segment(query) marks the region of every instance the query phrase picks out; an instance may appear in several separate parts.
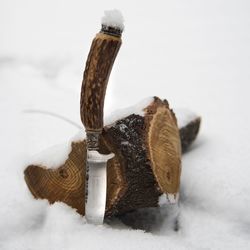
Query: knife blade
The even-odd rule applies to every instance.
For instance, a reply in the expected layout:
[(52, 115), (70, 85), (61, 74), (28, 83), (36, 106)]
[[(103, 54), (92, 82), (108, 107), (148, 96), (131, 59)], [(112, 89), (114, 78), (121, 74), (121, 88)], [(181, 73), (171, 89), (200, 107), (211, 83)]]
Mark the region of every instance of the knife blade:
[(114, 154), (104, 155), (101, 154), (96, 151), (89, 151), (88, 154), (88, 158), (87, 162), (88, 166), (88, 181), (86, 187), (87, 192), (86, 196), (85, 215), (87, 221), (92, 224), (102, 224), (104, 219), (106, 203), (107, 181), (106, 164), (109, 159), (113, 158)]

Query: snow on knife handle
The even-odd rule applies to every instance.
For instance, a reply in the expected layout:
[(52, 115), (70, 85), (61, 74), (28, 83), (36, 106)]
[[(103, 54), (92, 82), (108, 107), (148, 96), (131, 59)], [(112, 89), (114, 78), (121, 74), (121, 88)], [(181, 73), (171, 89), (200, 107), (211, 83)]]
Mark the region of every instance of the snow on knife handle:
[(107, 85), (112, 67), (122, 42), (121, 41), (121, 35), (122, 31), (121, 29), (112, 27), (102, 24), (102, 28), (100, 32), (96, 35), (92, 42), (85, 69), (83, 79), (81, 93), (81, 119), (86, 130), (87, 136), (88, 150), (98, 150), (98, 138), (103, 128), (103, 112), (104, 102)]

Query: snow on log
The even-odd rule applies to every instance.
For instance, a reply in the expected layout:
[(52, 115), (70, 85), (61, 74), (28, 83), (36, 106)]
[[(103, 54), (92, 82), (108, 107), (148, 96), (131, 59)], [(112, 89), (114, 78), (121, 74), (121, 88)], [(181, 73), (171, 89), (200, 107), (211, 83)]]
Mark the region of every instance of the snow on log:
[(181, 140), (182, 150), (183, 153), (187, 151), (189, 147), (195, 139), (196, 138), (199, 131), (201, 120), (201, 118), (197, 115), (189, 110), (185, 109), (181, 108), (183, 109), (178, 108), (180, 109), (175, 109), (175, 112), (177, 119), (180, 135)]

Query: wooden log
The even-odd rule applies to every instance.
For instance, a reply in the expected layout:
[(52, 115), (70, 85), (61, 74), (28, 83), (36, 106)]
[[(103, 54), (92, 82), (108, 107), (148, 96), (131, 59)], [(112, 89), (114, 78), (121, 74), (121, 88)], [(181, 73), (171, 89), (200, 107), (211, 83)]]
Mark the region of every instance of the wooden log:
[[(166, 100), (161, 100), (155, 96), (153, 101), (145, 107), (143, 114), (131, 114), (114, 122), (103, 129), (100, 140), (100, 152), (106, 154), (111, 152), (115, 153), (115, 157), (108, 161), (107, 174), (107, 190), (106, 217), (110, 217), (116, 215), (120, 215), (138, 208), (150, 207), (154, 207), (158, 206), (158, 200), (160, 195), (164, 193), (174, 197), (178, 194), (180, 183), (181, 161), (181, 143), (187, 148), (189, 142), (191, 143), (197, 133), (193, 133), (194, 126), (198, 132), (199, 126), (198, 122), (183, 128), (185, 130), (180, 137), (175, 116), (168, 104)], [(30, 165), (25, 169), (24, 174), (27, 185), (35, 198), (42, 199), (46, 199), (51, 203), (58, 201), (63, 202), (75, 209), (79, 213), (84, 215), (85, 181), (86, 157), (86, 140), (73, 141), (71, 145), (71, 150), (65, 163), (60, 166), (56, 169), (50, 169), (45, 166), (39, 165)], [(190, 129), (192, 136), (189, 136)]]
[(200, 128), (201, 118), (197, 116), (195, 118), (190, 121), (184, 126), (179, 129), (180, 137), (181, 139), (182, 153), (186, 152), (189, 148), (189, 147), (193, 142), (196, 138), (198, 134)]

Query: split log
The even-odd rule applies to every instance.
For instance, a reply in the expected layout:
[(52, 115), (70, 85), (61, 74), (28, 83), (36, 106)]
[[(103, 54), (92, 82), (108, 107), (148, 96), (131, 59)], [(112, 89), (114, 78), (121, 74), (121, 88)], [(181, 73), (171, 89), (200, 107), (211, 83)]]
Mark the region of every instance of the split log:
[[(160, 195), (164, 193), (176, 197), (179, 191), (181, 164), (181, 145), (186, 150), (188, 146), (195, 138), (198, 132), (201, 118), (197, 118), (195, 122), (192, 121), (180, 130), (180, 135), (177, 125), (176, 119), (166, 100), (162, 100), (155, 97), (152, 102), (145, 106), (143, 114), (139, 114), (133, 113), (114, 122), (103, 129), (100, 140), (100, 152), (106, 154), (113, 152), (116, 156), (108, 161), (107, 174), (107, 199), (105, 216), (110, 217), (116, 215), (120, 215), (138, 208), (153, 207), (158, 206), (158, 200)], [(27, 167), (24, 173), (27, 185), (35, 198), (40, 199), (46, 199), (51, 203), (58, 201), (63, 202), (75, 209), (79, 213), (84, 215), (86, 153), (86, 140), (73, 141), (71, 145), (71, 150), (65, 163), (60, 166), (56, 169), (51, 169), (46, 166), (40, 165), (31, 165)]]

